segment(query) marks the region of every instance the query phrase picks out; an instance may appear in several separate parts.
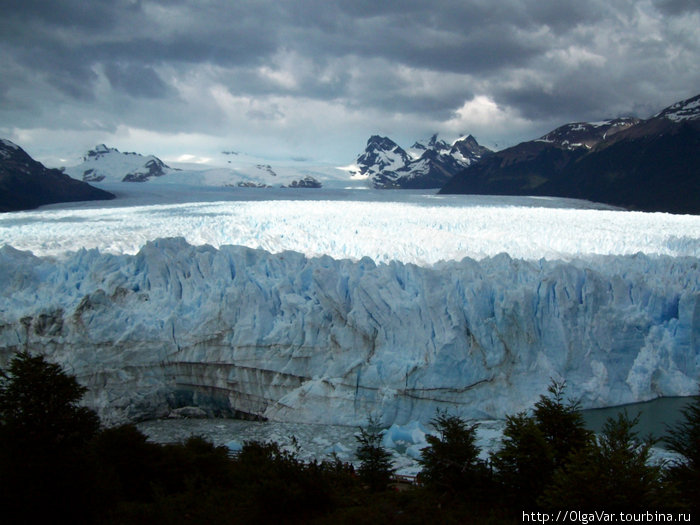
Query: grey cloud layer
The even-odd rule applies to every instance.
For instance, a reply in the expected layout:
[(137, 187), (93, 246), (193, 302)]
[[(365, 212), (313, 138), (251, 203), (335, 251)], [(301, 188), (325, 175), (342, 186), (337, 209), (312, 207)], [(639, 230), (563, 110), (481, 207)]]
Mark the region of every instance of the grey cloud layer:
[[(1, 0), (0, 65), (5, 73), (0, 80), (0, 116), (8, 127), (56, 126), (80, 127), (96, 120), (113, 125), (149, 122), (155, 131), (214, 130), (223, 125), (209, 101), (195, 102), (185, 94), (188, 86), (222, 85), (230, 96), (254, 100), (247, 115), (252, 119), (282, 120), (288, 113), (273, 96), (328, 101), (353, 112), (369, 109), (376, 112), (428, 119), (432, 125), (449, 120), (464, 103), (481, 94), (536, 125), (655, 109), (700, 90), (700, 4), (697, 0), (591, 1), (536, 0), (402, 1), (197, 1), (63, 0), (59, 2)], [(70, 108), (75, 120), (66, 123), (56, 113), (56, 106)], [(149, 119), (143, 115), (150, 103), (155, 113)]]

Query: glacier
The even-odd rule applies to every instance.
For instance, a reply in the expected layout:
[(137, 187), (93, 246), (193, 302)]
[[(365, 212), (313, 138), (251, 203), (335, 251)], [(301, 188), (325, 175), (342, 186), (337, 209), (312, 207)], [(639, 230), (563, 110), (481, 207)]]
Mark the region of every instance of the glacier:
[(119, 207), (63, 206), (0, 217), (0, 358), (3, 363), (18, 349), (43, 353), (75, 375), (89, 390), (86, 400), (107, 423), (163, 417), (179, 407), (197, 406), (210, 414), (238, 415), (280, 421), (354, 425), (372, 415), (386, 425), (430, 420), (438, 407), (467, 418), (492, 419), (531, 407), (553, 378), (567, 380), (570, 394), (590, 408), (696, 393), (700, 369), (700, 315), (699, 220), (694, 217), (529, 206), (465, 205), (463, 200), (434, 205), (413, 195), (404, 202), (282, 201), (185, 203)]
[(0, 246), (7, 245), (39, 255), (60, 256), (81, 247), (116, 254), (136, 254), (144, 244), (157, 238), (183, 237), (192, 245), (240, 245), (276, 253), (286, 250), (297, 251), (311, 257), (327, 255), (337, 259), (369, 257), (378, 263), (401, 262), (428, 266), (443, 260), (482, 259), (503, 253), (524, 260), (566, 260), (588, 255), (629, 255), (638, 254), (700, 257), (700, 216), (624, 212), (584, 201), (539, 197), (511, 197), (439, 195), (408, 190), (385, 192), (373, 190), (326, 190), (316, 191), (285, 189), (210, 189), (157, 183), (139, 184), (116, 183), (96, 185), (118, 196), (115, 200), (43, 207), (39, 210), (0, 215)]

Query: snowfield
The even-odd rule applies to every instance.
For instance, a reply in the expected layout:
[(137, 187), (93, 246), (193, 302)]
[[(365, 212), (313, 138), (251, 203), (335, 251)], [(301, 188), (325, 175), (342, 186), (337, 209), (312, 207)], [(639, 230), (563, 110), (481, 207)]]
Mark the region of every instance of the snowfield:
[(439, 196), (417, 192), (241, 189), (188, 192), (153, 185), (125, 191), (121, 185), (119, 198), (102, 206), (85, 203), (0, 215), (0, 357), (4, 360), (21, 348), (43, 352), (72, 371), (90, 390), (88, 401), (108, 422), (161, 417), (180, 407), (197, 406), (211, 414), (245, 413), (273, 420), (356, 425), (375, 414), (387, 425), (429, 420), (439, 407), (469, 418), (498, 418), (533, 405), (552, 378), (567, 379), (571, 393), (589, 408), (695, 393), (700, 372), (700, 217), (622, 212), (583, 202), (553, 199)]

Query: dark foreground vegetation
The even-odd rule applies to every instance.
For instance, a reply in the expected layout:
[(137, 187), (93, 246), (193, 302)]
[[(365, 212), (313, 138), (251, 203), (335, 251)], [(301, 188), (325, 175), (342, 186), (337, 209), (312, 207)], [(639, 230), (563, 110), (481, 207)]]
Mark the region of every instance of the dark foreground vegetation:
[[(0, 506), (3, 523), (214, 524), (247, 523), (517, 523), (536, 520), (537, 512), (649, 512), (656, 517), (672, 512), (674, 520), (697, 518), (700, 499), (700, 397), (684, 413), (684, 420), (671, 430), (667, 446), (685, 459), (660, 466), (648, 463), (651, 440), (639, 438), (634, 431), (635, 419), (623, 414), (609, 421), (599, 437), (585, 429), (577, 404), (564, 399), (564, 385), (554, 382), (529, 413), (521, 413), (507, 418), (502, 447), (484, 460), (475, 444), (476, 426), (440, 411), (432, 422), (438, 434), (430, 437), (421, 461), (420, 485), (397, 484), (393, 477), (389, 453), (381, 447), (380, 431), (375, 424), (359, 430), (357, 456), (360, 463), (357, 469), (339, 460), (304, 462), (272, 443), (247, 442), (237, 456), (196, 436), (178, 445), (154, 445), (132, 425), (102, 429), (94, 412), (78, 405), (85, 389), (53, 363), (20, 352), (0, 374)], [(596, 522), (578, 514), (576, 522)]]

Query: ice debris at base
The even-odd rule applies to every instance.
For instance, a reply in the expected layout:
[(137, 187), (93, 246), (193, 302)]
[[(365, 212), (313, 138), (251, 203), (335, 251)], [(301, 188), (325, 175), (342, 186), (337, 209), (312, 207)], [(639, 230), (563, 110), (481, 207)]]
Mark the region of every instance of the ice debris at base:
[[(359, 466), (356, 453), (358, 443), (355, 438), (358, 428), (327, 425), (311, 425), (271, 422), (264, 423), (235, 420), (211, 419), (207, 420), (159, 420), (140, 423), (138, 427), (153, 441), (163, 443), (179, 442), (191, 436), (203, 437), (218, 446), (226, 446), (232, 455), (241, 451), (246, 441), (275, 442), (284, 450), (294, 453), (296, 457), (304, 461), (338, 460)], [(384, 430), (385, 440), (382, 444), (391, 454), (391, 461), (397, 475), (416, 476), (422, 468), (419, 463), (420, 451), (428, 445), (424, 436), (437, 433), (431, 427), (429, 431), (421, 422), (413, 421), (402, 426), (395, 424)], [(475, 444), (480, 451), (480, 459), (487, 460), (491, 452), (497, 451), (501, 446), (504, 421), (478, 421)], [(655, 464), (680, 460), (680, 456), (656, 445), (651, 450), (650, 463)], [(331, 446), (324, 445), (333, 442)]]
[[(245, 442), (252, 441), (277, 443), (281, 450), (289, 452), (304, 461), (338, 460), (360, 466), (356, 454), (358, 443), (355, 437), (359, 432), (359, 426), (312, 425), (278, 422), (256, 422), (226, 419), (192, 420), (177, 420), (168, 419), (142, 422), (137, 425), (152, 441), (163, 443), (181, 442), (191, 436), (203, 437), (218, 446), (225, 446), (232, 455), (241, 451)], [(418, 462), (420, 451), (428, 445), (425, 436), (436, 433), (432, 426), (412, 421), (404, 425), (393, 425), (384, 431), (384, 440), (382, 444), (391, 454), (392, 465), (400, 475), (415, 476), (421, 468)], [(499, 447), (504, 421), (479, 421), (476, 432), (476, 445), (480, 450), (482, 459), (486, 459), (489, 453)]]
[(402, 426), (395, 423), (383, 433), (382, 446), (388, 449), (393, 449), (400, 453), (403, 453), (412, 458), (417, 459), (421, 456), (421, 450), (429, 445), (425, 437), (429, 432), (419, 421), (414, 421)]
[(238, 441), (234, 440), (228, 441), (225, 445), (228, 449), (230, 453), (234, 453), (232, 454), (239, 453), (243, 448), (243, 444)]
[(47, 354), (90, 388), (86, 400), (108, 422), (167, 416), (175, 408), (195, 406), (211, 414), (242, 414), (274, 420), (358, 425), (370, 414), (379, 414), (384, 425), (430, 420), (439, 407), (469, 419), (498, 418), (532, 406), (553, 378), (568, 380), (571, 395), (587, 407), (610, 406), (666, 396), (695, 394), (700, 373), (700, 261), (694, 257), (646, 256), (589, 256), (567, 261), (526, 261), (503, 254), (494, 257), (440, 262), (428, 268), (395, 261), (379, 265), (367, 257), (356, 261), (325, 256), (310, 258), (296, 252), (273, 253), (236, 246), (192, 246), (182, 239), (160, 239), (146, 244), (136, 255), (115, 255), (82, 249), (59, 259), (40, 257), (5, 246), (0, 251), (0, 357), (4, 362), (18, 349)]

